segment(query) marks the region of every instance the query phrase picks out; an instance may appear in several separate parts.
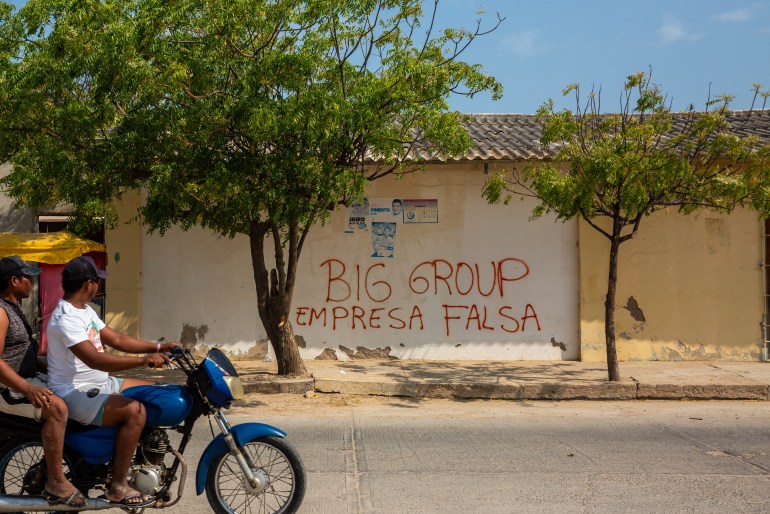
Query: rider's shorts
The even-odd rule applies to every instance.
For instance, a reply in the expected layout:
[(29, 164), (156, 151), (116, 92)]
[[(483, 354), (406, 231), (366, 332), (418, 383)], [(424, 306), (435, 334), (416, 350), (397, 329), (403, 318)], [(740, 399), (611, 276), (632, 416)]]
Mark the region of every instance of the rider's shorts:
[[(41, 420), (42, 412), (42, 408), (36, 407), (31, 403), (20, 393), (9, 388), (4, 390), (0, 396), (0, 412), (20, 416)], [(35, 377), (28, 378), (24, 379), (31, 384), (38, 387), (47, 388), (48, 375), (43, 373), (37, 373)]]
[(64, 396), (63, 399), (68, 406), (69, 418), (87, 425), (102, 425), (102, 418), (105, 405), (110, 396), (114, 394), (118, 394), (122, 383), (122, 379), (109, 376), (106, 382), (99, 384), (78, 384), (75, 390)]

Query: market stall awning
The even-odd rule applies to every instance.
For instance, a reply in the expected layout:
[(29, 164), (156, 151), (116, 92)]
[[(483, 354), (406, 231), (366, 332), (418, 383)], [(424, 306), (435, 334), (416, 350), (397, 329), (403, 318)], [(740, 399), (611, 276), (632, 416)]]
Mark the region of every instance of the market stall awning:
[(106, 252), (106, 245), (82, 238), (68, 231), (47, 233), (22, 233), (0, 232), (0, 258), (12, 255), (19, 255), (24, 261), (52, 264), (65, 264), (70, 260), (85, 253), (95, 251)]

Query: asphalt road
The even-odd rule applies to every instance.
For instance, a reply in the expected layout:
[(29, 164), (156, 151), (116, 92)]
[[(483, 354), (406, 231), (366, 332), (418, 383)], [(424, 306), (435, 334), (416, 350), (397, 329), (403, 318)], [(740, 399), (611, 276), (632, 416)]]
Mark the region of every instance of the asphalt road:
[[(713, 402), (577, 402), (456, 401), (324, 396), (309, 399), (294, 395), (251, 395), (231, 412), (231, 422), (262, 421), (284, 429), (303, 456), (308, 472), (308, 488), (301, 513), (395, 513), (634, 512), (692, 512), (705, 513), (770, 512), (770, 402)], [(166, 513), (211, 513), (204, 495), (194, 496), (194, 470), (199, 455), (212, 436), (203, 419), (196, 429), (200, 436), (186, 454), (190, 467), (184, 498)]]

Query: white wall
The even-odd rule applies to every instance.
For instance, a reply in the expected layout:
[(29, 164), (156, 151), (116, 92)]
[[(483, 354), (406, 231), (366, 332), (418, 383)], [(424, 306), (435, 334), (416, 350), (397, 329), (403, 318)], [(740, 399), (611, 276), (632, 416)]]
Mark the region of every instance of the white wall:
[[(437, 199), (439, 223), (397, 224), (393, 258), (373, 257), (371, 226), (347, 234), (347, 211), (336, 212), (327, 226), (314, 228), (303, 252), (291, 319), (305, 358), (313, 358), (329, 347), (341, 358), (349, 357), (339, 346), (352, 350), (390, 347), (390, 356), (419, 359), (578, 359), (577, 224), (556, 223), (551, 217), (529, 222), (532, 202), (516, 200), (509, 206), (488, 206), (480, 195), (485, 176), (481, 164), (434, 166), (425, 172), (400, 179), (386, 179), (371, 185), (366, 197), (390, 204), (391, 199)], [(222, 344), (232, 352), (244, 352), (265, 336), (256, 311), (256, 299), (247, 238), (219, 239), (198, 228), (187, 233), (175, 230), (162, 237), (146, 235), (142, 247), (143, 272), (141, 333), (143, 337), (179, 339), (186, 325), (186, 338), (193, 332), (199, 343)]]

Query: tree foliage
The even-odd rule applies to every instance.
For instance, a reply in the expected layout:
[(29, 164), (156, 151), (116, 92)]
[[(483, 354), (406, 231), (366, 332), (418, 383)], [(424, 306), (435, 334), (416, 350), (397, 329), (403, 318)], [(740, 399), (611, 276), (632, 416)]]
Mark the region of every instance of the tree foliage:
[[(579, 86), (573, 84), (564, 89), (564, 95), (575, 94), (575, 110), (556, 111), (550, 99), (538, 110), (538, 117), (543, 123), (541, 145), (550, 156), (529, 166), (523, 171), (502, 172), (490, 178), (485, 185), (483, 195), (490, 202), (508, 202), (515, 193), (535, 197), (541, 202), (532, 213), (535, 218), (551, 212), (562, 221), (580, 217), (610, 241), (610, 264), (605, 314), (607, 353), (610, 380), (619, 380), (615, 347), (614, 315), (618, 246), (635, 237), (644, 218), (661, 209), (674, 208), (685, 214), (704, 209), (727, 213), (740, 206), (755, 209), (763, 217), (770, 216), (770, 146), (752, 130), (754, 119), (768, 115), (763, 103), (759, 109), (736, 113), (729, 109), (732, 98), (725, 95), (708, 101), (705, 111), (672, 112), (666, 97), (644, 72), (627, 77), (618, 113), (606, 114), (600, 112), (600, 93), (592, 90), (586, 100), (581, 99)], [(755, 101), (769, 97), (755, 84)]]
[[(279, 338), (294, 346), (286, 321), (291, 302), (297, 262), (310, 227), (325, 220), (335, 206), (361, 196), (366, 182), (402, 170), (416, 145), (451, 156), (464, 152), (471, 145), (457, 114), (448, 109), (449, 94), (501, 93), (500, 85), (479, 67), (460, 60), (462, 51), (485, 31), (479, 21), (473, 30), (435, 28), (438, 0), (424, 13), (421, 0), (138, 0), (30, 0), (17, 14), (4, 6), (0, 42), (0, 161), (12, 161), (14, 170), (4, 183), (22, 205), (73, 204), (76, 220), (115, 219), (114, 201), (127, 191), (142, 187), (147, 195), (139, 216), (151, 231), (202, 226), (227, 236), (246, 234), (250, 238), (260, 315), (278, 356), (279, 371), (296, 374), (304, 370), (284, 359)], [(275, 268), (266, 263), (263, 244), (268, 233), (274, 241)], [(499, 17), (487, 29), (497, 28)]]

